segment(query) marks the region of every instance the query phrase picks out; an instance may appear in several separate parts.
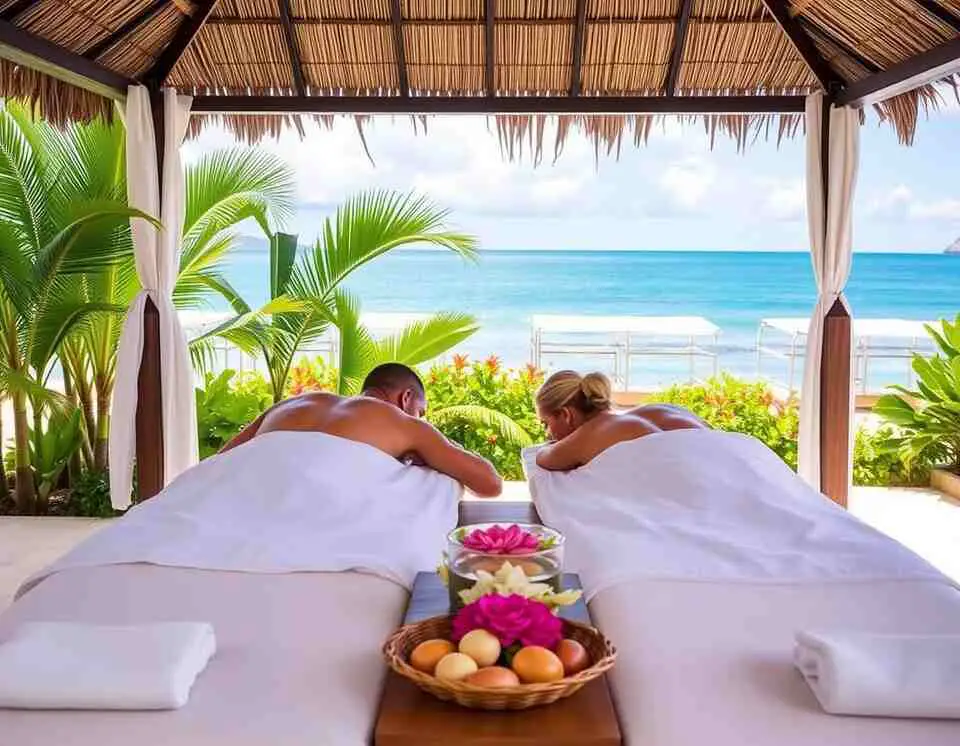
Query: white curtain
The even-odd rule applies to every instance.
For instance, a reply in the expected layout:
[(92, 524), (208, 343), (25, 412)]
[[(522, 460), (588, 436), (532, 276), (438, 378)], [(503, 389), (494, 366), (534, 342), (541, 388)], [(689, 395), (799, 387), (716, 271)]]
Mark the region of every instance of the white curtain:
[[(843, 291), (850, 273), (852, 258), (852, 211), (859, 160), (859, 113), (848, 107), (830, 107), (830, 121), (828, 202), (824, 205), (822, 165), (822, 135), (823, 95), (819, 93), (808, 96), (806, 106), (807, 168), (806, 173), (808, 220), (814, 273), (818, 290), (818, 301), (812, 316), (808, 333), (800, 413), (799, 448), (799, 474), (810, 484), (820, 489), (820, 439), (821, 435), (820, 398), (821, 357), (825, 316), (838, 299), (846, 306)], [(851, 385), (851, 408), (853, 402)]]
[(137, 272), (143, 289), (131, 304), (120, 337), (109, 446), (111, 500), (116, 509), (129, 507), (132, 488), (133, 461), (136, 451), (136, 413), (138, 397), (137, 383), (143, 347), (144, 307), (148, 296), (159, 310), (163, 429), (164, 485), (197, 462), (197, 433), (191, 362), (184, 334), (172, 302), (179, 261), (179, 247), (185, 207), (185, 187), (180, 150), (187, 129), (192, 99), (164, 88), (164, 130), (163, 195), (160, 194), (153, 120), (149, 92), (144, 86), (131, 86), (128, 91), (125, 113), (128, 197), (129, 205), (161, 219), (161, 231), (140, 218), (131, 222)]

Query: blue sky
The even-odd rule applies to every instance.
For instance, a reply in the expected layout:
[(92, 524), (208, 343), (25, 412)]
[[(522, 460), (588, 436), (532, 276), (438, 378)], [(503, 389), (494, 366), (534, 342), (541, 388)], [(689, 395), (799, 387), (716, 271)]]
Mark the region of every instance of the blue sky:
[[(647, 146), (636, 149), (627, 137), (619, 157), (594, 157), (593, 146), (582, 136), (571, 134), (557, 163), (547, 156), (537, 168), (527, 158), (511, 163), (501, 155), (493, 125), (481, 117), (447, 117), (428, 120), (428, 135), (416, 134), (407, 118), (371, 120), (364, 129), (374, 164), (366, 156), (352, 120), (339, 119), (331, 130), (311, 126), (304, 141), (291, 132), (261, 145), (287, 160), (298, 172), (299, 208), (291, 230), (312, 241), (321, 218), (348, 195), (367, 188), (416, 189), (452, 211), (457, 226), (478, 236), (484, 249), (621, 249), (806, 250), (803, 136), (781, 143), (758, 141), (741, 154), (721, 135), (712, 151), (702, 125), (668, 122), (654, 129)], [(955, 103), (921, 121), (913, 148), (898, 145), (894, 131), (870, 115), (863, 129), (853, 244), (858, 251), (939, 252), (960, 236), (960, 107)], [(234, 142), (223, 132), (213, 127), (184, 147), (187, 160)], [(545, 152), (552, 155), (553, 132), (547, 132)]]

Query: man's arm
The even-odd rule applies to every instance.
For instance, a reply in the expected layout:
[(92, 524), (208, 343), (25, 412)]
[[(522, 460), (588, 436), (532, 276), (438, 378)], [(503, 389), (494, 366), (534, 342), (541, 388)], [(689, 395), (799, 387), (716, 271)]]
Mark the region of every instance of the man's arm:
[(404, 418), (408, 421), (406, 427), (409, 440), (409, 450), (417, 456), (427, 466), (455, 479), (480, 497), (498, 497), (502, 491), (502, 479), (489, 461), (466, 451), (451, 442), (429, 423), (411, 418)]
[(268, 412), (264, 412), (220, 449), (219, 453), (224, 453), (251, 440), (257, 433), (267, 413)]

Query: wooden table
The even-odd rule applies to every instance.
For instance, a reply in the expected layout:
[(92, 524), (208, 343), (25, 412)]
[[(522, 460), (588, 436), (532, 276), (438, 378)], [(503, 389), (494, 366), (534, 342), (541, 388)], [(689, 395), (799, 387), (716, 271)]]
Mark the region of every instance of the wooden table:
[[(406, 680), (389, 671), (380, 705), (374, 739), (375, 746), (622, 746), (622, 737), (605, 677), (588, 684), (578, 693), (553, 705), (517, 712), (491, 712), (465, 709), (455, 704), (442, 702), (423, 692)], [(493, 502), (461, 502), (460, 523), (503, 522), (537, 522), (536, 511), (530, 503)], [(435, 575), (423, 573), (418, 578), (405, 619), (406, 623), (448, 612), (448, 598), (446, 589)], [(583, 601), (563, 612), (570, 618), (589, 622), (589, 613)], [(577, 575), (565, 574), (565, 587), (580, 587)]]

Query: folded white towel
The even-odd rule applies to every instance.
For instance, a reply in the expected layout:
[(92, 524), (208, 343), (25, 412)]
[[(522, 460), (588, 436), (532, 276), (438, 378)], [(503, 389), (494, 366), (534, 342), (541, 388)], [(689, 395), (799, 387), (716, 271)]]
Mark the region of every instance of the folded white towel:
[(835, 714), (920, 718), (960, 718), (960, 635), (942, 635), (920, 636), (842, 633), (799, 632), (796, 637), (795, 663), (825, 711)]
[(214, 629), (207, 623), (161, 623), (138, 626), (106, 626), (53, 622), (31, 622), (19, 626), (10, 638), (0, 644), (0, 707), (31, 709), (78, 709), (145, 710), (177, 709), (186, 703), (195, 680), (216, 650)]

